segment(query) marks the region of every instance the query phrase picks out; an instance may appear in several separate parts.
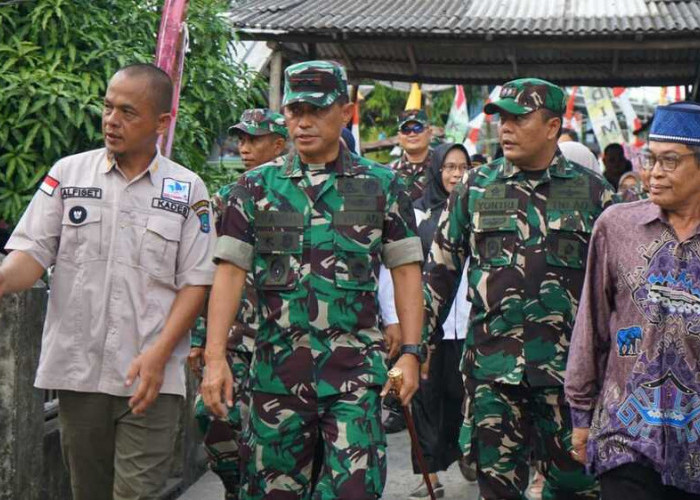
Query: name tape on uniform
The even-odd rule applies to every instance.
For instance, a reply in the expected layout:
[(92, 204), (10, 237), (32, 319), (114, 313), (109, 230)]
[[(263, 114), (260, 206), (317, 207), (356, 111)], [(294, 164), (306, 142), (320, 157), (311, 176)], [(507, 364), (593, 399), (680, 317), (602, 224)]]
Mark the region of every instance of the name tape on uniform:
[(158, 209), (167, 211), (181, 215), (186, 218), (188, 217), (190, 209), (188, 205), (167, 199), (159, 198), (152, 198), (152, 207)]
[(61, 195), (62, 199), (73, 198), (81, 198), (102, 199), (102, 189), (93, 187), (65, 187), (61, 189)]

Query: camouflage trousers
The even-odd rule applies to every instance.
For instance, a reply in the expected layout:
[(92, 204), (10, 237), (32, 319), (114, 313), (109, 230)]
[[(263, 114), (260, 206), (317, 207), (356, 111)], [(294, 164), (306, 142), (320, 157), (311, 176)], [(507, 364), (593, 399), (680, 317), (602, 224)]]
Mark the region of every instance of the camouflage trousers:
[[(381, 422), (379, 388), (361, 388), (355, 391), (321, 398), (303, 399), (294, 395), (280, 395), (252, 392), (250, 423), (244, 433), (241, 453), (244, 468), (241, 499), (295, 500), (300, 499), (332, 499), (373, 500), (381, 496), (386, 478), (386, 441)], [(323, 459), (318, 480), (314, 485), (311, 477), (316, 445), (319, 438), (323, 445)]]
[(540, 471), (546, 478), (542, 496), (543, 500), (561, 500), (598, 499), (598, 486), (594, 477), (586, 474), (583, 466), (570, 457), (572, 429), (568, 406), (565, 401), (562, 387), (532, 387), (493, 383), (466, 379), (467, 392), (471, 400), (464, 408), (473, 414), (465, 414), (465, 423), (460, 440), (467, 448), (471, 445), (471, 455), (476, 462), (479, 487), (483, 500), (525, 499), (524, 493), (528, 486), (530, 458), (533, 452)]
[(227, 418), (223, 419), (215, 417), (208, 412), (199, 393), (195, 401), (195, 418), (204, 437), (204, 445), (211, 470), (220, 477), (226, 490), (227, 499), (237, 499), (240, 485), (240, 465), (239, 449), (241, 436), (244, 425), (247, 421), (249, 412), (249, 393), (246, 388), (251, 358), (251, 354), (242, 344), (234, 351), (228, 351), (227, 356), (234, 380), (234, 406), (230, 408)]

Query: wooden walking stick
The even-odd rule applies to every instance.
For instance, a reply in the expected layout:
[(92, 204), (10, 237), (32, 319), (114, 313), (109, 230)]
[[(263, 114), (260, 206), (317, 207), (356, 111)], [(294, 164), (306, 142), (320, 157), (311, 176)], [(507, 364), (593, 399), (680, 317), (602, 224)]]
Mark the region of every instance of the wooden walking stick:
[[(424, 459), (409, 406), (401, 405), (411, 440), (411, 446), (428, 491), (431, 500), (436, 500), (433, 488)], [(398, 398), (403, 382), (403, 374), (400, 368), (395, 367), (388, 371), (388, 375), (391, 385), (391, 390)]]

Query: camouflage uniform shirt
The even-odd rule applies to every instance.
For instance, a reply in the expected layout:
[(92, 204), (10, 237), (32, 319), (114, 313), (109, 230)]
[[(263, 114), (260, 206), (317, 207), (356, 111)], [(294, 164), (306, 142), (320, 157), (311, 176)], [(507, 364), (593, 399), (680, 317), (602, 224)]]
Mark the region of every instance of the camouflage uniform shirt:
[(414, 201), (421, 197), (428, 181), (427, 172), (433, 153), (432, 147), (430, 148), (424, 161), (420, 163), (412, 163), (408, 161), (405, 154), (399, 159), (395, 161), (391, 164), (391, 168), (400, 174), (409, 190), (409, 194), (412, 201)]
[(451, 196), (448, 208), (441, 217), (424, 274), (430, 293), (430, 306), (426, 308), (431, 332), (448, 312), (465, 259), (470, 255), (468, 300), (472, 303), (471, 319), (461, 370), (471, 379), (519, 385), (524, 379), (532, 386), (557, 386), (562, 384), (573, 323), (583, 283), (588, 245), (594, 223), (605, 207), (612, 203), (613, 191), (603, 178), (557, 153), (549, 169), (539, 172), (526, 172), (502, 159), (468, 172)]
[(339, 157), (331, 164), (311, 166), (303, 164), (297, 154), (290, 154), (284, 167), (265, 165), (245, 173), (231, 192), (224, 216), (215, 257), (252, 271), (258, 298), (258, 327), (251, 371), (251, 390), (267, 393), (321, 397), (353, 391), (363, 387), (383, 384), (386, 379), (382, 336), (378, 327), (377, 281), (380, 262), (390, 268), (422, 260), (420, 241), (417, 235), (410, 201), (402, 181), (391, 170), (354, 155), (341, 146)]

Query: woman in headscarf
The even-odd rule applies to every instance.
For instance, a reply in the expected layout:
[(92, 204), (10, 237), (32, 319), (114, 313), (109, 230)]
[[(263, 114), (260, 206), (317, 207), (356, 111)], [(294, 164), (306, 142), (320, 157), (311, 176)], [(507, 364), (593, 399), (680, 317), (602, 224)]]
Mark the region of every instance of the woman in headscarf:
[[(462, 406), (464, 391), (459, 365), (471, 306), (467, 300), (467, 283), (463, 276), (456, 299), (445, 322), (435, 336), (441, 338), (432, 351), (427, 371), (423, 371), (419, 389), (411, 403), (416, 429), (434, 490), (438, 498), (445, 496), (444, 488), (439, 481), (437, 473), (445, 470), (462, 456), (458, 441), (462, 420)], [(422, 196), (414, 201), (414, 211), (425, 258), (427, 258), (441, 213), (445, 209), (449, 195), (461, 180), (470, 163), (467, 151), (461, 144), (444, 144), (435, 148), (427, 173), (427, 184)], [(427, 486), (422, 482), (408, 497), (412, 500), (428, 498)], [(389, 285), (390, 273), (383, 268), (380, 280), (380, 289), (394, 289)], [(396, 321), (394, 312), (382, 306), (382, 315), (385, 325)], [(413, 456), (413, 469), (416, 474), (421, 474), (418, 465)], [(393, 297), (382, 301), (393, 306)]]
[[(471, 305), (467, 300), (467, 281), (464, 273), (455, 299), (448, 316), (442, 326), (433, 338), (442, 338), (431, 352), (427, 377), (421, 380), (419, 389), (411, 403), (417, 431), (435, 492), (444, 491), (437, 474), (447, 468), (462, 457), (458, 439), (463, 420), (462, 405), (465, 393), (459, 368)], [(467, 150), (460, 144), (444, 144), (435, 149), (428, 172), (428, 183), (422, 197), (414, 202), (415, 216), (426, 260), (436, 232), (439, 219), (446, 206), (449, 195), (461, 180), (465, 172), (471, 166)], [(409, 497), (410, 499), (427, 498), (427, 487), (422, 483)], [(415, 473), (420, 473), (414, 457), (413, 469)]]
[(616, 195), (616, 202), (621, 203), (636, 201), (648, 198), (648, 194), (643, 182), (643, 180), (639, 173), (632, 171), (623, 174), (620, 178)]

